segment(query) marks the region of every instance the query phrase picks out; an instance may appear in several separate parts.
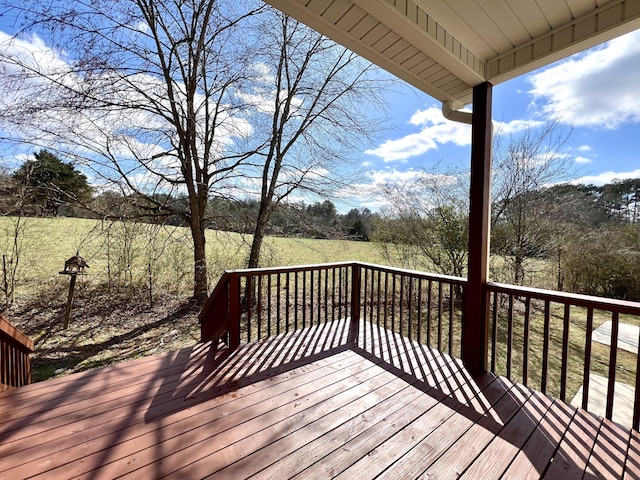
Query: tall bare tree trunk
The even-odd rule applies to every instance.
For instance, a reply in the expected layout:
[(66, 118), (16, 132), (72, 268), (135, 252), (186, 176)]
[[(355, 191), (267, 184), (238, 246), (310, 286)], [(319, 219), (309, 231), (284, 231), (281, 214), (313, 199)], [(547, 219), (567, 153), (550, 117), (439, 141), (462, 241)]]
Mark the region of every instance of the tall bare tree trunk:
[(206, 244), (205, 229), (201, 227), (201, 223), (198, 219), (191, 217), (190, 224), (194, 248), (194, 285), (193, 296), (197, 305), (203, 305), (206, 301), (208, 297), (208, 282), (207, 273), (206, 250)]
[(265, 232), (269, 219), (271, 211), (271, 203), (267, 201), (264, 197), (260, 207), (256, 223), (248, 264), (248, 268), (257, 268), (259, 264), (261, 248), (265, 237)]

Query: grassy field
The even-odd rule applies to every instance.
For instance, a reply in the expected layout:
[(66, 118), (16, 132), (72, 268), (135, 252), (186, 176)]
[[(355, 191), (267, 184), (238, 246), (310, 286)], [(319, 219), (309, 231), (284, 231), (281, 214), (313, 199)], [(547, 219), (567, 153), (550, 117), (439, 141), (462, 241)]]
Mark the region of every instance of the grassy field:
[[(34, 356), (34, 378), (39, 380), (141, 356), (191, 345), (199, 340), (198, 310), (189, 303), (192, 281), (191, 239), (187, 228), (160, 228), (154, 225), (113, 223), (69, 218), (44, 219), (27, 219), (19, 243), (20, 261), (17, 273), (16, 302), (5, 314), (36, 341), (37, 350)], [(280, 266), (354, 260), (387, 264), (374, 243), (292, 238), (267, 238), (261, 261), (264, 266)], [(207, 257), (211, 289), (225, 270), (245, 267), (251, 237), (225, 232), (207, 231)], [(571, 310), (569, 365), (567, 400), (572, 397), (582, 382), (586, 313), (578, 308)], [(58, 274), (67, 259), (77, 251), (88, 261), (90, 267), (78, 282), (70, 329), (62, 330), (62, 321), (68, 288), (68, 276)], [(543, 314), (533, 306), (529, 338), (529, 385), (539, 389), (542, 360)], [(557, 305), (551, 315), (551, 332), (549, 392), (558, 396), (562, 333), (562, 309)], [(522, 381), (523, 336), (523, 306), (515, 302), (513, 378)], [(634, 384), (636, 355), (618, 351), (617, 381)], [(0, 218), (0, 248), (3, 254), (10, 255), (16, 218)], [(608, 348), (594, 343), (592, 354), (592, 371), (607, 377), (609, 358)], [(503, 322), (499, 328), (496, 360), (498, 373), (505, 374), (506, 328)], [(601, 312), (595, 312), (594, 329), (611, 317)], [(459, 321), (455, 321), (455, 352), (459, 351)], [(638, 317), (623, 317), (621, 321), (637, 325)]]
[[(161, 227), (153, 225), (66, 218), (27, 218), (20, 241), (20, 253), (17, 276), (16, 294), (18, 298), (29, 298), (45, 290), (63, 290), (68, 281), (67, 277), (59, 274), (66, 259), (78, 252), (86, 259), (90, 267), (81, 281), (89, 288), (101, 285), (130, 288), (146, 288), (150, 285), (176, 295), (189, 295), (192, 283), (192, 244), (189, 230), (181, 227)], [(271, 266), (319, 263), (334, 261), (358, 260), (381, 263), (382, 258), (374, 244), (364, 242), (268, 237), (263, 248), (262, 266)], [(251, 240), (251, 236), (211, 230), (207, 232), (207, 259), (211, 287), (215, 284), (224, 270), (242, 268), (246, 265)], [(0, 251), (10, 256), (15, 218), (4, 217), (0, 219)]]
[[(199, 340), (198, 308), (189, 303), (192, 286), (192, 248), (189, 230), (180, 227), (162, 228), (153, 225), (113, 223), (71, 218), (26, 218), (18, 240), (19, 263), (16, 273), (15, 303), (2, 313), (35, 341), (36, 349), (32, 358), (33, 380), (37, 381), (143, 356), (193, 345)], [(288, 238), (267, 238), (263, 252), (263, 266), (306, 264), (348, 260), (383, 261), (372, 243)], [(207, 231), (207, 258), (211, 289), (225, 270), (245, 267), (251, 237), (225, 232)], [(67, 330), (62, 329), (69, 282), (68, 276), (60, 274), (65, 260), (77, 252), (87, 260), (90, 268), (77, 281), (70, 326)], [(17, 218), (1, 217), (0, 222), (0, 249), (9, 268)]]

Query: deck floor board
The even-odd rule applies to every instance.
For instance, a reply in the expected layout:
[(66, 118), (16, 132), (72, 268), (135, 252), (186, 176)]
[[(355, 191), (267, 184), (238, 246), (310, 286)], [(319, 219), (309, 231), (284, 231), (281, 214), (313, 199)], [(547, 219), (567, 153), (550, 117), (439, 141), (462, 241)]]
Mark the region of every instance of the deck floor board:
[(358, 345), (348, 345), (346, 319), (318, 325), (246, 345), (231, 353), (224, 345), (205, 344), (11, 390), (0, 392), (0, 479), (41, 478), (254, 478), (258, 479), (369, 478), (540, 478), (639, 478), (640, 468), (640, 437), (638, 433), (492, 374), (471, 377), (458, 361), (369, 322), (361, 322)]

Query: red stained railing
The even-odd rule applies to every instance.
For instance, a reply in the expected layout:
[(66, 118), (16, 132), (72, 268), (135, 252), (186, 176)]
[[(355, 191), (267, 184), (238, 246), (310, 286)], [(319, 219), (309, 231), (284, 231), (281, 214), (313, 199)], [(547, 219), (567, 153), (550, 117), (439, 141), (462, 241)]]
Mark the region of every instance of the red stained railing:
[[(640, 363), (638, 355), (619, 348), (619, 337), (621, 318), (627, 323), (637, 326), (640, 322), (640, 303), (553, 291), (493, 283), (488, 283), (486, 289), (490, 302), (489, 330), (490, 334), (490, 370), (568, 402), (578, 392), (578, 387), (582, 386), (582, 398), (580, 404), (586, 410), (590, 409), (590, 389), (593, 374), (597, 374), (607, 379), (604, 417), (613, 419), (616, 388), (621, 388), (617, 381), (628, 384), (635, 392), (632, 426), (637, 430), (640, 425), (640, 389), (634, 387), (640, 383)], [(593, 341), (594, 327), (606, 321), (611, 321), (609, 345)]]
[(0, 388), (15, 387), (19, 387), (31, 383), (30, 353), (33, 351), (33, 341), (12, 325), (0, 315)]
[(456, 356), (460, 355), (461, 300), (465, 279), (394, 268), (357, 262), (239, 270), (226, 272), (200, 314), (202, 340), (217, 339), (228, 331), (230, 347), (311, 326), (346, 318), (350, 319), (350, 341), (357, 339), (360, 319)]
[[(456, 357), (461, 357), (462, 300), (467, 282), (464, 278), (431, 274), (357, 262), (226, 271), (200, 315), (202, 340), (218, 339), (226, 333), (231, 347), (323, 323), (348, 318), (349, 340), (352, 344), (360, 339), (366, 344), (370, 328), (380, 328), (404, 335), (412, 340)], [(490, 307), (488, 322), (489, 339), (488, 364), (491, 371), (569, 402), (581, 384), (583, 388), (582, 407), (589, 410), (591, 374), (595, 372), (607, 379), (606, 418), (613, 419), (618, 380), (633, 386), (640, 384), (640, 363), (638, 356), (618, 349), (618, 334), (622, 320), (637, 325), (640, 321), (640, 304), (602, 298), (493, 283), (484, 286)], [(605, 320), (611, 320), (611, 346), (593, 343), (592, 331)], [(635, 389), (633, 428), (640, 428), (640, 389)], [(367, 327), (359, 331), (361, 323)]]

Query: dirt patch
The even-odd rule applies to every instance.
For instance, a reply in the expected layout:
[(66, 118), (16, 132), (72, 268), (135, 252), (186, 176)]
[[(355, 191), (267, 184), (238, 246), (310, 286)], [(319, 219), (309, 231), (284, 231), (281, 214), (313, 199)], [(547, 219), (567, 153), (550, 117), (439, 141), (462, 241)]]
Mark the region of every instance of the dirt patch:
[(131, 292), (93, 292), (81, 292), (74, 302), (69, 328), (63, 330), (63, 321), (66, 297), (61, 295), (43, 292), (39, 297), (20, 302), (9, 311), (3, 313), (13, 324), (34, 340), (35, 350), (32, 356), (32, 381), (35, 382), (145, 356), (193, 345), (199, 341), (200, 332), (197, 317), (200, 310), (189, 299), (166, 295), (155, 299), (152, 307), (144, 294), (137, 295)]

